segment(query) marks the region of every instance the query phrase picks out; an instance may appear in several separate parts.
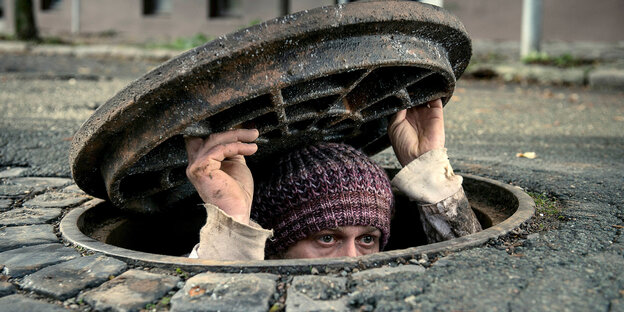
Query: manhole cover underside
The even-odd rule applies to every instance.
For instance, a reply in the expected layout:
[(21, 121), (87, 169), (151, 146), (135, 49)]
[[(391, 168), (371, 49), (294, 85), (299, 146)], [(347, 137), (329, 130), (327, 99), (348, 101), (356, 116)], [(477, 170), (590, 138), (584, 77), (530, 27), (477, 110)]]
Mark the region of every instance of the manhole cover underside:
[(71, 152), (72, 172), (77, 184), (88, 193), (97, 197), (110, 199), (115, 206), (142, 212), (158, 212), (196, 193), (185, 177), (186, 158), (182, 134), (202, 136), (232, 128), (259, 128), (258, 153), (248, 159), (251, 166), (299, 145), (320, 141), (346, 142), (372, 155), (390, 145), (386, 133), (387, 117), (399, 110), (442, 97), (445, 104), (452, 94), (456, 80), (464, 71), (470, 57), (470, 42), (461, 23), (453, 16), (438, 8), (415, 2), (354, 2), (350, 5), (321, 8), (276, 19), (224, 37), (182, 54), (134, 82), (102, 106), (81, 128), (74, 138)]
[[(250, 272), (267, 272), (295, 274), (309, 274), (311, 267), (323, 270), (348, 267), (361, 269), (396, 262), (399, 258), (408, 260), (424, 254), (430, 255), (446, 251), (455, 251), (482, 244), (489, 240), (505, 234), (519, 226), (534, 214), (535, 207), (532, 198), (519, 188), (486, 178), (463, 174), (465, 190), (478, 215), (481, 215), (480, 221), (488, 227), (480, 232), (455, 239), (438, 243), (383, 252), (355, 258), (338, 258), (254, 261), (240, 262), (193, 259), (149, 253), (122, 248), (107, 244), (85, 235), (82, 231), (97, 217), (93, 214), (99, 206), (106, 203), (101, 200), (94, 200), (70, 211), (61, 221), (60, 231), (65, 239), (78, 246), (122, 259), (128, 262), (151, 266), (171, 266), (182, 267), (188, 271)], [(400, 235), (393, 230), (394, 235)]]

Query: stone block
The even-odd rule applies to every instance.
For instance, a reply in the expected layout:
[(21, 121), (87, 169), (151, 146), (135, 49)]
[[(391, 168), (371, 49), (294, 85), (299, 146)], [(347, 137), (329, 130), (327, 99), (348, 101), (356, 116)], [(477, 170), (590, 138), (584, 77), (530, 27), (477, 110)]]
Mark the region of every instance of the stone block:
[(348, 305), (351, 309), (358, 310), (368, 310), (377, 309), (387, 311), (393, 311), (414, 310), (414, 305), (419, 295), (423, 293), (429, 282), (421, 277), (425, 270), (423, 267), (415, 265), (402, 265), (404, 266), (378, 268), (364, 271), (352, 274), (352, 279), (350, 283), (350, 290), (352, 291), (349, 296)]
[(52, 225), (46, 224), (40, 225), (17, 226), (9, 227), (4, 227), (0, 228), (0, 252), (26, 246), (38, 245), (41, 244), (54, 243), (59, 241), (55, 234), (54, 235)]
[(6, 296), (12, 294), (16, 292), (16, 290), (15, 286), (11, 283), (3, 281), (0, 281), (0, 297)]
[(148, 304), (160, 298), (176, 286), (180, 279), (174, 276), (151, 273), (139, 270), (130, 270), (96, 288), (86, 292), (78, 297), (92, 306), (94, 310), (117, 311), (137, 311), (144, 308)]
[(85, 195), (87, 194), (75, 184), (72, 184), (62, 189), (61, 192), (65, 193), (69, 193)]
[(49, 188), (56, 188), (68, 185), (73, 181), (71, 179), (50, 177), (21, 177), (6, 179), (4, 184), (0, 186), (0, 195), (13, 197), (16, 196), (20, 196), (34, 192), (41, 192)]
[(41, 208), (37, 209), (25, 208), (17, 208), (9, 211), (5, 212), (0, 215), (0, 226), (26, 225), (39, 224), (43, 224), (57, 218), (61, 215), (61, 208)]
[(346, 285), (346, 278), (323, 276), (295, 276), (287, 292), (286, 309), (289, 311), (348, 311), (347, 307), (348, 299)]
[(0, 178), (9, 178), (18, 177), (20, 176), (30, 168), (20, 167), (14, 167), (12, 168), (8, 168), (4, 170), (0, 171)]
[(0, 212), (4, 212), (10, 210), (11, 208), (12, 203), (13, 205), (13, 200), (9, 199), (0, 199)]
[(171, 311), (266, 311), (270, 308), (269, 303), (270, 299), (276, 291), (276, 285), (277, 275), (261, 273), (257, 274), (237, 274), (203, 273), (195, 276), (188, 280), (183, 288), (174, 295), (171, 301)]
[(20, 277), (38, 270), (44, 267), (73, 259), (81, 255), (74, 249), (56, 243), (54, 244), (47, 244), (24, 247), (7, 251), (0, 253), (0, 263), (4, 265), (3, 274), (9, 275), (13, 277)]
[(615, 89), (624, 90), (624, 69), (599, 68), (591, 72), (590, 73), (588, 78), (590, 86), (594, 88), (603, 89)]
[(60, 306), (44, 302), (45, 301), (38, 301), (18, 294), (14, 294), (0, 298), (0, 310), (4, 312), (22, 312), (26, 311), (31, 312), (66, 312), (67, 310)]
[(360, 283), (366, 281), (375, 280), (375, 279), (391, 277), (397, 275), (409, 275), (420, 274), (425, 272), (425, 268), (421, 266), (417, 265), (402, 265), (404, 266), (392, 267), (385, 267), (377, 268), (366, 270), (352, 274), (352, 279), (356, 282)]
[(56, 188), (68, 185), (73, 181), (70, 179), (64, 178), (50, 177), (22, 177), (16, 178), (10, 180), (11, 184), (20, 185), (31, 187), (42, 190), (46, 188)]
[(110, 277), (118, 274), (127, 268), (126, 263), (116, 259), (104, 256), (91, 256), (87, 257), (83, 257), (47, 267), (23, 278), (21, 285), (22, 288), (44, 294), (60, 300), (64, 300), (78, 294), (82, 289), (95, 287), (107, 281)]
[(55, 192), (49, 192), (37, 196), (32, 199), (25, 202), (23, 206), (31, 208), (60, 208), (71, 207), (76, 206), (88, 200), (88, 197), (76, 194)]

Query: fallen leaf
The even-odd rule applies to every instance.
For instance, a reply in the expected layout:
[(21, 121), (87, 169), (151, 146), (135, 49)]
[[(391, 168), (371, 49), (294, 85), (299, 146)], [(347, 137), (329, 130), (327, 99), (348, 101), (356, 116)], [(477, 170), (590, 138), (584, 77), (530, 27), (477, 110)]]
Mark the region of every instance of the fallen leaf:
[(535, 159), (537, 156), (535, 152), (527, 152), (523, 153), (518, 153), (517, 152), (516, 157), (522, 158)]
[(200, 296), (198, 295), (203, 295), (206, 291), (206, 289), (204, 289), (199, 286), (195, 286), (189, 290), (189, 296), (191, 297)]
[(620, 225), (612, 225), (612, 227), (620, 229), (623, 229), (624, 227), (624, 226)]

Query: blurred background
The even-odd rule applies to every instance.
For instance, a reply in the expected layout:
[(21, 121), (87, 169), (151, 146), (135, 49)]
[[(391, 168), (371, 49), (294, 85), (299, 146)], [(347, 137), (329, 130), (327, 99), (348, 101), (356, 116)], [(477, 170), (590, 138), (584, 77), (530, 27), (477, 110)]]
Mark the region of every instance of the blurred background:
[[(74, 42), (99, 41), (131, 43), (168, 42), (181, 38), (209, 39), (282, 15), (325, 5), (347, 2), (343, 0), (106, 0), (32, 0), (32, 9), (40, 36)], [(624, 41), (624, 0), (543, 0), (541, 7), (542, 17), (542, 32), (544, 41)], [(438, 0), (428, 1), (442, 6), (459, 17), (474, 40), (520, 41), (521, 35), (523, 0)], [(15, 35), (16, 4), (24, 1), (0, 0), (0, 33), (6, 38)]]

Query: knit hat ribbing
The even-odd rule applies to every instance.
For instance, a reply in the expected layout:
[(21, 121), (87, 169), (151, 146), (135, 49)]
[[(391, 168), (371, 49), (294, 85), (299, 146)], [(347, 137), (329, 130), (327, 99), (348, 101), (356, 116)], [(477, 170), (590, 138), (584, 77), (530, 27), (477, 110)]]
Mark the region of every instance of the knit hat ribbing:
[(391, 213), (393, 202), (393, 197), (389, 180), (384, 170), (362, 153), (347, 145), (335, 143), (319, 143), (292, 152), (282, 157), (268, 179), (257, 182), (252, 211), (252, 216), (262, 227), (274, 230), (274, 239), (267, 241), (267, 256), (280, 254), (299, 241), (314, 233), (325, 229), (351, 225), (360, 225), (377, 227), (382, 233), (380, 248), (384, 247), (389, 238)]

